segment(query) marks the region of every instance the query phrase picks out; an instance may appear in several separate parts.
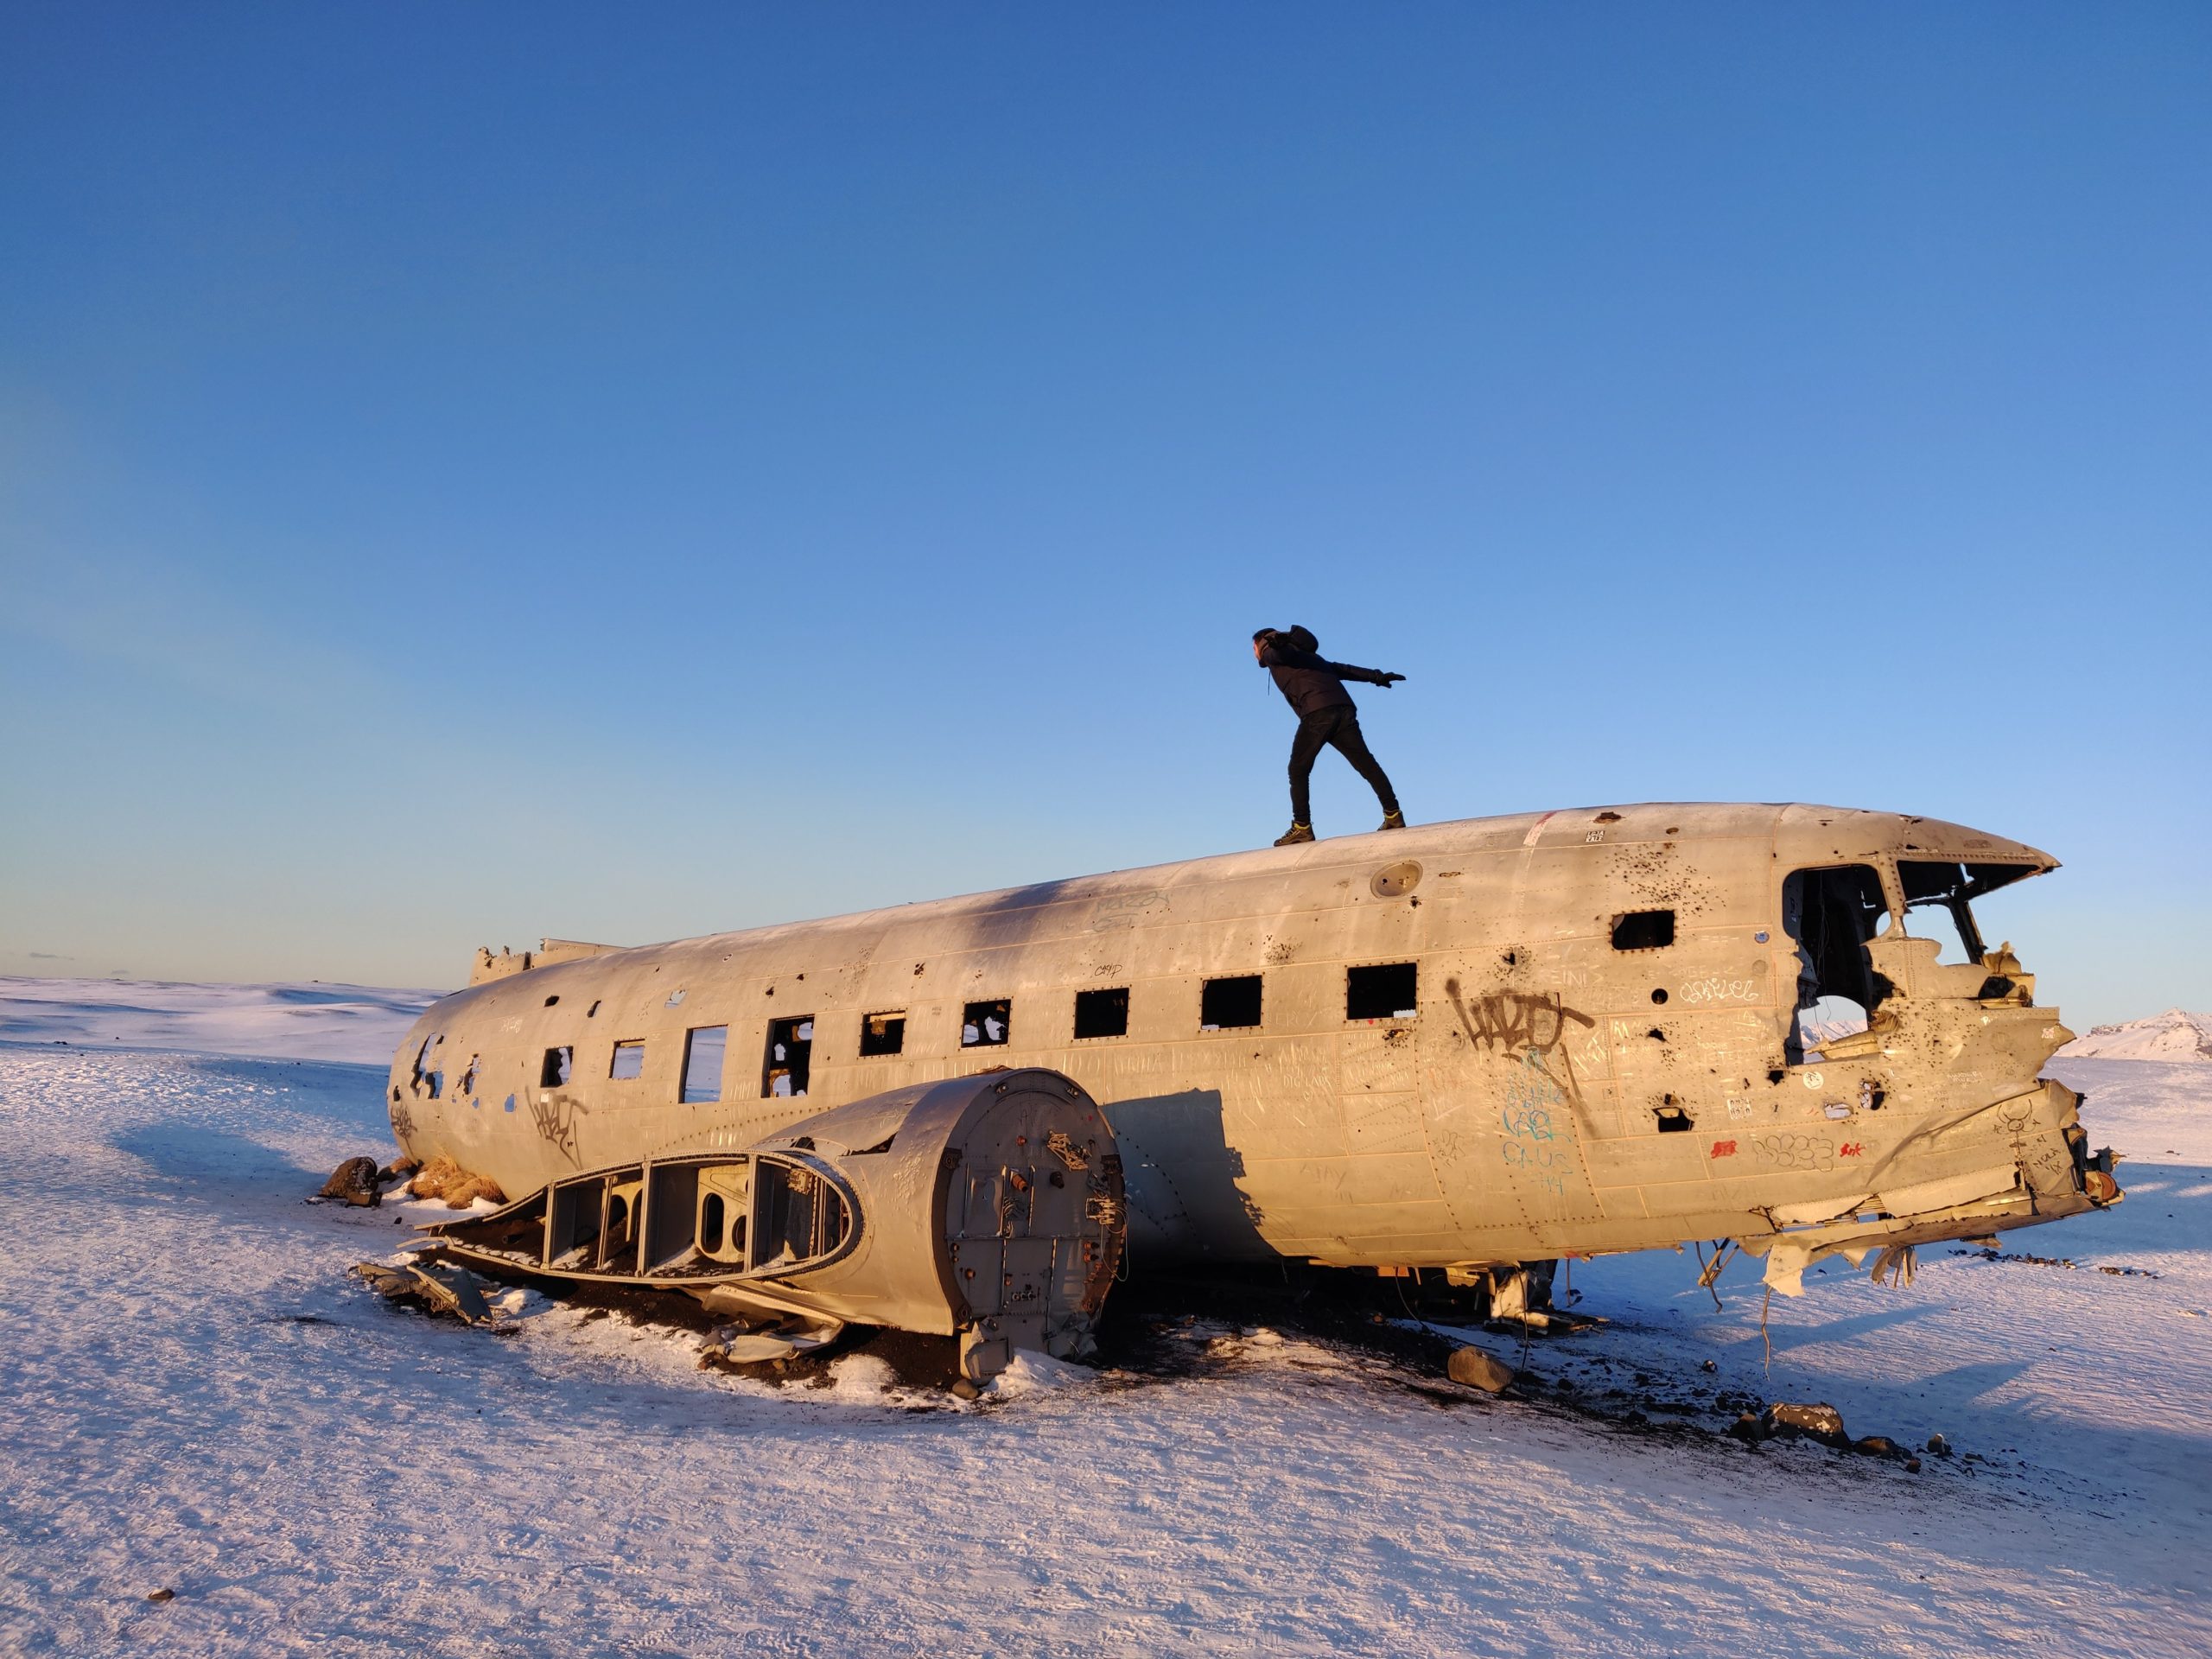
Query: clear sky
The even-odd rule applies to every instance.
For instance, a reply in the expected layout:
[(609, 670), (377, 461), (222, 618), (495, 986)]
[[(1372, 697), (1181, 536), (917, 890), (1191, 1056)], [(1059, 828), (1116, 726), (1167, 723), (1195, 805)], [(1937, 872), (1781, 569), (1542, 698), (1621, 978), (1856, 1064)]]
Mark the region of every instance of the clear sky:
[[(553, 935), (632, 943), (1254, 846), (1282, 830), (1290, 715), (1248, 656), (1255, 626), (1306, 622), (1330, 654), (1410, 677), (1362, 698), (1367, 729), (1416, 820), (1642, 799), (1806, 799), (1948, 817), (2048, 848), (2067, 868), (1986, 906), (2075, 1026), (2212, 1001), (2205, 564), (2212, 513), (2212, 6), (2150, 5), (200, 6), (11, 3), (0, 40), (0, 972), (456, 984), (474, 949)], [(1371, 828), (1372, 798), (1333, 755), (1316, 778), (1321, 833)]]

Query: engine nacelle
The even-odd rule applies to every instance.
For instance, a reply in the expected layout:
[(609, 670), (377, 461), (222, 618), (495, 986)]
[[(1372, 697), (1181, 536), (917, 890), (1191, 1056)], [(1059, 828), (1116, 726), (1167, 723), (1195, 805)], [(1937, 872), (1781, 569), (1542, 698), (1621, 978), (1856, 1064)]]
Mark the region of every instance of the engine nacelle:
[(1092, 1351), (1092, 1328), (1122, 1258), (1126, 1217), (1120, 1155), (1103, 1116), (1082, 1086), (1057, 1071), (1026, 1068), (893, 1090), (796, 1122), (741, 1151), (678, 1152), (563, 1179), (499, 1211), (432, 1228), (451, 1254), (514, 1272), (684, 1290), (721, 1312), (775, 1321), (795, 1314), (817, 1326), (856, 1323), (961, 1337), (963, 1370), (977, 1378), (1003, 1369), (1016, 1347), (1077, 1358)]

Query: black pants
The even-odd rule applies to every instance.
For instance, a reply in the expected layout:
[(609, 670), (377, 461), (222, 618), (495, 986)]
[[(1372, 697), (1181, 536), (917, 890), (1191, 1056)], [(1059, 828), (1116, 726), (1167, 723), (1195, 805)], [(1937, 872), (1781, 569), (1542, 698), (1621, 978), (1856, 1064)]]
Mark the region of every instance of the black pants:
[(1333, 745), (1375, 791), (1387, 815), (1399, 811), (1399, 804), (1388, 777), (1368, 748), (1360, 728), (1356, 709), (1346, 703), (1320, 709), (1302, 717), (1294, 740), (1288, 769), (1294, 823), (1311, 825), (1309, 781), (1313, 765), (1325, 745)]

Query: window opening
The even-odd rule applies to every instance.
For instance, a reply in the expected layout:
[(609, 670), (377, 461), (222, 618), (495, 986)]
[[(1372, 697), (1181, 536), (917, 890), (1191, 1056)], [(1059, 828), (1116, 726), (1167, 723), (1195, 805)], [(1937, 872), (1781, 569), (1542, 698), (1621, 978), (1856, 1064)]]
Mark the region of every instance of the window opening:
[(1201, 1029), (1205, 1031), (1256, 1027), (1262, 1024), (1262, 977), (1259, 974), (1211, 979), (1203, 983), (1201, 1004)]
[(906, 1017), (903, 1010), (868, 1014), (862, 1021), (859, 1051), (861, 1057), (871, 1058), (897, 1055), (902, 1052)]
[(1785, 1043), (1786, 1057), (1792, 1065), (1819, 1058), (1821, 1044), (1866, 1030), (1873, 1014), (1891, 988), (1888, 981), (1874, 971), (1866, 942), (1874, 937), (1887, 910), (1878, 876), (1872, 866), (1852, 866), (1795, 871), (1785, 879), (1783, 890), (1783, 926), (1796, 943), (1799, 965), (1795, 1019)]
[(1943, 941), (1945, 947), (1938, 960), (1949, 963), (1980, 963), (1987, 949), (1971, 908), (1971, 901), (2037, 873), (2033, 866), (1977, 864), (1900, 860), (1897, 866), (1909, 923)]
[(1077, 1039), (1118, 1037), (1128, 1034), (1129, 990), (1124, 988), (1078, 991), (1075, 998), (1073, 1036)]
[(597, 1262), (601, 1270), (635, 1271), (637, 1265), (639, 1236), (636, 1229), (644, 1181), (610, 1182), (607, 1185), (607, 1219), (598, 1241)]
[(1007, 999), (969, 1002), (963, 1010), (961, 1041), (963, 1047), (1006, 1046), (1010, 1039), (1011, 1001)]
[(680, 1096), (680, 1103), (715, 1103), (720, 1100), (728, 1031), (727, 1025), (690, 1029), (688, 1033)]
[(698, 1175), (696, 1247), (703, 1256), (742, 1267), (748, 1227), (752, 1173), (749, 1165), (743, 1164), (702, 1169)]
[(849, 1222), (842, 1197), (820, 1174), (799, 1166), (772, 1160), (758, 1161), (754, 1184), (754, 1268), (804, 1261), (832, 1252), (843, 1243)]
[(764, 1096), (801, 1096), (808, 1092), (811, 1045), (814, 1033), (814, 1017), (807, 1014), (769, 1022), (762, 1093)]
[(1656, 950), (1672, 945), (1675, 936), (1675, 915), (1671, 909), (1628, 912), (1614, 918), (1611, 942), (1615, 950), (1627, 951)]
[(1938, 943), (1937, 963), (1947, 965), (1964, 964), (1979, 960), (1981, 946), (1978, 938), (1971, 947), (1959, 929), (1956, 912), (1948, 905), (1936, 903), (1911, 907), (1907, 932), (1912, 937), (1933, 939)]
[(548, 1264), (558, 1268), (580, 1268), (593, 1259), (606, 1217), (607, 1182), (602, 1179), (588, 1179), (556, 1185), (552, 1190), (551, 1213), (549, 1224)]
[(642, 1076), (645, 1046), (643, 1040), (618, 1041), (613, 1047), (610, 1077), (616, 1080), (635, 1079)]
[(541, 1086), (549, 1088), (566, 1084), (570, 1077), (572, 1049), (566, 1046), (545, 1050), (541, 1072)]
[(1347, 970), (1347, 1019), (1356, 1020), (1414, 1018), (1417, 1012), (1417, 963), (1411, 963), (1352, 967)]

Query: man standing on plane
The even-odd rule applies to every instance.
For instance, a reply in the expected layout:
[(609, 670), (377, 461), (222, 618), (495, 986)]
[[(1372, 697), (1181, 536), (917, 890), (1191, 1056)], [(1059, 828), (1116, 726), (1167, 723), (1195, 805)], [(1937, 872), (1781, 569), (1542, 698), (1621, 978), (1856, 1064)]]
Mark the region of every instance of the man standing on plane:
[(1376, 791), (1385, 813), (1381, 830), (1403, 829), (1405, 823), (1389, 779), (1365, 744), (1353, 701), (1342, 683), (1348, 678), (1387, 688), (1407, 677), (1326, 661), (1318, 655), (1318, 639), (1308, 629), (1295, 626), (1283, 632), (1264, 627), (1252, 636), (1255, 660), (1266, 668), (1300, 720), (1291, 750), (1289, 773), (1294, 818), (1291, 829), (1273, 844), (1281, 846), (1313, 842), (1308, 784), (1313, 762), (1325, 745), (1333, 745)]

